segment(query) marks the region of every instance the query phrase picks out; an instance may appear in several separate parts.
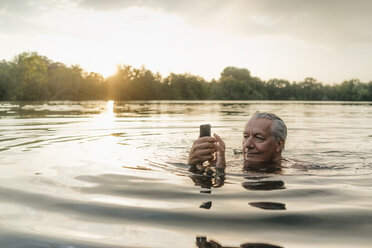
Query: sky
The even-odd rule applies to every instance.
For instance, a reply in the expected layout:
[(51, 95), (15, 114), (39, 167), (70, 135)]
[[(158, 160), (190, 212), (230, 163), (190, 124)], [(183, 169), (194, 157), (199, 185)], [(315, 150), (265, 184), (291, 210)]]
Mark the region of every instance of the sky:
[(223, 69), (228, 66), (247, 68), (253, 76), (266, 80), (277, 78), (300, 82), (307, 77), (312, 77), (326, 84), (340, 83), (345, 80), (358, 79), (365, 83), (372, 80), (372, 1), (366, 0), (183, 0), (0, 0), (0, 59), (11, 60), (19, 53), (34, 51), (51, 59), (68, 65), (79, 64), (84, 70), (97, 72), (106, 77), (114, 73), (118, 65), (144, 66), (154, 72), (160, 72), (164, 77), (171, 73), (189, 73), (203, 77), (208, 80), (218, 79)]

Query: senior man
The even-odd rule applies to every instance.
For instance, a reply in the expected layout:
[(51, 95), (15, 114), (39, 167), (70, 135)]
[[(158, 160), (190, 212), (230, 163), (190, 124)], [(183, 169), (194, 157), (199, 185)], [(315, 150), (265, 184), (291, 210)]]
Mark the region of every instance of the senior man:
[[(262, 112), (256, 112), (246, 124), (243, 133), (243, 149), (244, 165), (245, 169), (253, 169), (263, 167), (280, 167), (282, 159), (282, 152), (284, 149), (287, 133), (287, 128), (283, 120), (274, 114)], [(221, 137), (215, 134), (214, 137), (199, 137), (194, 143), (189, 153), (188, 164), (200, 171), (204, 171), (203, 163), (207, 161), (218, 169), (224, 171), (226, 166), (225, 153), (225, 144)]]

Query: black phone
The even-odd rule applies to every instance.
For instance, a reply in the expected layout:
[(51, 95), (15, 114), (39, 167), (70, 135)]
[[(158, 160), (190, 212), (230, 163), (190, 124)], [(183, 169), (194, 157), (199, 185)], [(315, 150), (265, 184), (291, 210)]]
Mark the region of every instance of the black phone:
[(199, 137), (211, 136), (211, 125), (209, 124), (203, 124), (205, 125), (200, 125), (200, 135)]

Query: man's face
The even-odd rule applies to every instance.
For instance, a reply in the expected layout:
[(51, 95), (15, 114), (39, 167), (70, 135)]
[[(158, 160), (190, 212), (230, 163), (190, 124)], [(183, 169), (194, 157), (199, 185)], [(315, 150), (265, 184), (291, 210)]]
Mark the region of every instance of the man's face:
[(255, 163), (276, 162), (281, 159), (281, 153), (284, 143), (283, 139), (280, 142), (275, 140), (271, 130), (272, 121), (267, 119), (261, 118), (252, 117), (246, 125), (244, 129), (243, 136), (243, 147), (244, 161), (247, 166), (250, 163)]

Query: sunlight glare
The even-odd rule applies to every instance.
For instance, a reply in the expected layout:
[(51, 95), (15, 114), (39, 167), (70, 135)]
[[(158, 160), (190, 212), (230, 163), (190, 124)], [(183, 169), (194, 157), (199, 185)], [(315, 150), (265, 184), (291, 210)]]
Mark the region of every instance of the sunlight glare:
[(114, 126), (114, 121), (115, 117), (114, 110), (114, 102), (113, 100), (109, 100), (106, 104), (105, 108), (101, 114), (97, 116), (98, 123), (99, 123), (106, 129), (112, 129)]
[(114, 111), (114, 102), (113, 100), (109, 100), (107, 103), (106, 107), (107, 109), (107, 113), (110, 113), (108, 114), (113, 115)]
[(106, 56), (106, 58), (104, 58), (101, 56), (100, 60), (94, 61), (90, 61), (85, 68), (89, 71), (96, 72), (100, 73), (104, 78), (107, 78), (114, 75), (117, 71), (117, 66), (115, 65), (120, 63), (113, 62), (117, 59), (112, 57)]

